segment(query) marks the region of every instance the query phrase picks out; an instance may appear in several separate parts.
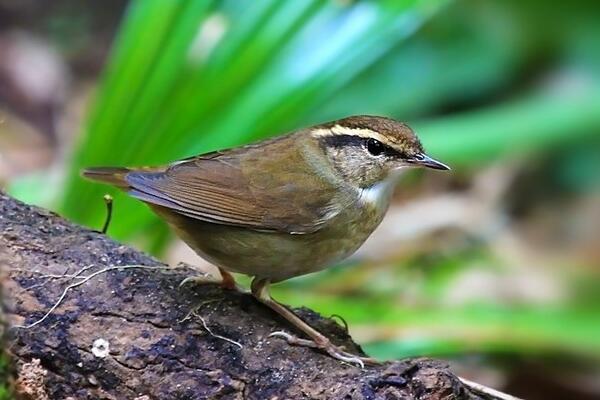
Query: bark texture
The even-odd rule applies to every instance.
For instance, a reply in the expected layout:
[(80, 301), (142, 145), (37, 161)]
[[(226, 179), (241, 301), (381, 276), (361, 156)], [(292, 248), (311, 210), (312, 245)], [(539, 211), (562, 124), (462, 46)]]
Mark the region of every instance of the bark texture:
[[(290, 346), (280, 339), (267, 337), (272, 331), (290, 329), (286, 322), (247, 295), (225, 291), (213, 285), (178, 287), (179, 283), (194, 271), (183, 268), (157, 270), (135, 269), (109, 270), (68, 291), (62, 303), (44, 321), (29, 329), (14, 326), (30, 324), (44, 316), (68, 286), (105, 267), (123, 265), (161, 266), (157, 260), (112, 240), (101, 234), (70, 223), (50, 212), (22, 204), (0, 193), (0, 265), (3, 270), (2, 285), (6, 318), (8, 322), (7, 347), (14, 368), (16, 389), (22, 398), (29, 399), (377, 399), (463, 399), (480, 398), (467, 389), (443, 362), (426, 359), (403, 360), (363, 369), (341, 363), (311, 349)], [(361, 350), (337, 323), (306, 309), (298, 309), (298, 314), (339, 343), (357, 351)], [(225, 338), (238, 342), (241, 347)], [(196, 313), (186, 318), (196, 308)]]

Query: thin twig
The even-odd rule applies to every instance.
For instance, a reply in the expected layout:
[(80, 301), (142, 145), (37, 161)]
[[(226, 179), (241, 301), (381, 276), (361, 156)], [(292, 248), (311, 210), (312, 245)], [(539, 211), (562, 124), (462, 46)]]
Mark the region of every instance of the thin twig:
[(488, 399), (495, 400), (522, 400), (522, 399), (499, 391), (488, 387), (484, 385), (471, 381), (461, 377), (458, 377), (461, 382), (475, 393), (483, 395)]
[(341, 321), (346, 334), (350, 333), (349, 332), (349, 327), (347, 321), (340, 315), (336, 314), (333, 314), (329, 317), (332, 319), (337, 319)]
[(105, 194), (103, 198), (105, 202), (106, 206), (107, 212), (106, 218), (102, 229), (101, 232), (104, 234), (106, 234), (110, 224), (112, 216), (113, 204), (113, 198), (109, 194)]
[(39, 277), (43, 279), (47, 279), (44, 282), (27, 287), (26, 290), (30, 290), (34, 288), (41, 287), (49, 282), (54, 279), (70, 278), (73, 279), (85, 279), (86, 277), (80, 275), (84, 272), (88, 270), (94, 266), (90, 265), (82, 268), (74, 274), (66, 274), (66, 272), (62, 274), (44, 274)]
[(194, 312), (194, 315), (200, 319), (205, 330), (212, 336), (220, 339), (235, 345), (239, 347), (241, 349), (244, 347), (238, 342), (223, 336), (213, 333), (207, 325), (205, 321), (201, 316)]
[(84, 283), (101, 274), (114, 270), (120, 270), (136, 268), (156, 270), (169, 269), (169, 266), (156, 266), (134, 265), (126, 265), (124, 266), (113, 266), (104, 268), (89, 275), (84, 277), (82, 280), (71, 284), (65, 288), (59, 298), (49, 310), (45, 313), (43, 317), (28, 325), (16, 325), (12, 328), (19, 329), (30, 329), (41, 323), (58, 308), (70, 290)]
[(177, 322), (181, 323), (186, 321), (190, 319), (192, 315), (200, 319), (205, 330), (212, 336), (228, 342), (237, 346), (241, 349), (243, 348), (242, 344), (229, 338), (216, 334), (209, 328), (204, 318), (198, 314), (198, 310), (205, 305), (211, 303), (218, 301), (222, 299), (210, 299), (200, 303), (191, 310), (188, 313), (185, 317)]
[(178, 321), (180, 323), (184, 322), (188, 320), (189, 320), (192, 315), (197, 315), (196, 312), (202, 307), (207, 304), (219, 301), (220, 299), (214, 298), (216, 299), (212, 299), (206, 300), (202, 302), (193, 308), (187, 313), (185, 317)]
[(40, 277), (45, 278), (51, 278), (58, 277), (56, 278), (65, 277), (72, 277), (80, 275), (81, 273), (90, 268), (94, 266), (91, 265), (89, 266), (83, 267), (83, 268), (74, 274), (71, 274), (67, 275), (66, 272), (62, 274), (45, 274), (44, 272), (22, 268), (9, 268), (9, 271), (14, 272), (18, 272), (34, 274), (40, 275)]

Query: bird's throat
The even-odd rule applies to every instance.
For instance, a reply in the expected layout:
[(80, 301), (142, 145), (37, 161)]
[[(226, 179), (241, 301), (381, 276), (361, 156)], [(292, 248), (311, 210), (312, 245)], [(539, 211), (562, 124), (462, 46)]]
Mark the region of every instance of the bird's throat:
[(359, 199), (362, 204), (372, 206), (379, 208), (386, 209), (389, 205), (395, 184), (396, 180), (395, 177), (388, 177), (388, 178), (369, 187), (359, 189)]

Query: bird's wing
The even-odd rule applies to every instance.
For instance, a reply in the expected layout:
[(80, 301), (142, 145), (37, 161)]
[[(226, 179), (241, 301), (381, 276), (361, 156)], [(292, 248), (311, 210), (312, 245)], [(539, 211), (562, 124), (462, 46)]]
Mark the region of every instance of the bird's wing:
[(126, 179), (130, 187), (129, 194), (145, 202), (165, 207), (175, 212), (191, 218), (213, 223), (245, 227), (263, 231), (276, 231), (299, 234), (304, 234), (317, 231), (348, 205), (349, 199), (340, 198), (340, 193), (330, 185), (324, 185), (323, 179), (312, 171), (298, 153), (277, 155), (272, 153), (282, 150), (276, 143), (268, 147), (258, 146), (246, 150), (241, 157), (235, 150), (223, 153), (218, 152), (176, 163), (161, 172), (133, 171), (127, 174)]

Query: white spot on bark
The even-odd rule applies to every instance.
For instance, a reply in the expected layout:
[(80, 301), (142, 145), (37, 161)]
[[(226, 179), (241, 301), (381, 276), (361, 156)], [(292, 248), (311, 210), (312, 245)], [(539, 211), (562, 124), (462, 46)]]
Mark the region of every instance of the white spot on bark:
[(108, 356), (109, 354), (109, 343), (106, 339), (99, 338), (94, 341), (92, 347), (92, 352), (96, 357), (100, 358), (104, 358)]

